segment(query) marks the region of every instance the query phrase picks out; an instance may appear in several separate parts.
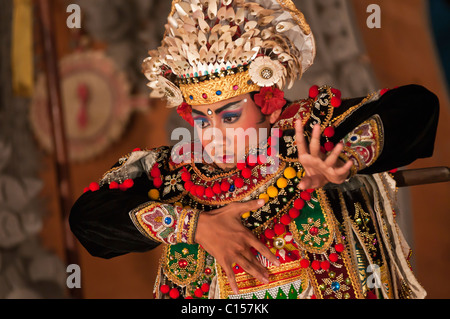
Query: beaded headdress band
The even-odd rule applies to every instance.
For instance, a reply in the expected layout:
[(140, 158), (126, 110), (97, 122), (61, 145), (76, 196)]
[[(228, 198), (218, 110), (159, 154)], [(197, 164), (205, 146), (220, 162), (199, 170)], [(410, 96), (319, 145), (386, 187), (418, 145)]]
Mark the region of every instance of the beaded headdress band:
[(166, 98), (168, 107), (176, 107), (185, 102), (191, 105), (200, 105), (209, 104), (254, 91), (259, 91), (261, 87), (275, 86), (281, 90), (292, 87), (294, 81), (299, 78), (312, 65), (315, 55), (315, 44), (313, 35), (302, 14), (290, 0), (173, 0), (172, 9), (169, 15), (165, 34), (160, 47), (149, 52), (150, 57), (144, 59), (143, 72), (150, 81), (148, 85), (152, 90), (151, 98)]

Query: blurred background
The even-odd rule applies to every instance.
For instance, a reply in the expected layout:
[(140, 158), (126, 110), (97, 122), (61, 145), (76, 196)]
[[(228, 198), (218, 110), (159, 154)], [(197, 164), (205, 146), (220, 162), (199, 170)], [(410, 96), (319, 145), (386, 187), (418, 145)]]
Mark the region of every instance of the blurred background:
[[(65, 217), (70, 206), (90, 183), (99, 179), (120, 157), (136, 148), (151, 148), (175, 143), (169, 140), (172, 128), (185, 125), (175, 112), (159, 101), (148, 99), (147, 81), (139, 70), (148, 50), (158, 46), (172, 2), (167, 0), (0, 0), (0, 298), (151, 298), (160, 252), (159, 248), (147, 253), (131, 254), (108, 260), (91, 257), (66, 230)], [(450, 166), (450, 46), (450, 0), (293, 0), (310, 24), (317, 41), (317, 59), (313, 66), (287, 95), (291, 99), (305, 98), (309, 86), (327, 84), (341, 89), (345, 97), (363, 96), (376, 90), (414, 83), (425, 86), (438, 96), (441, 104), (439, 128), (433, 157), (417, 161), (408, 168)], [(419, 280), (428, 292), (428, 298), (450, 298), (450, 283), (448, 272), (450, 268), (450, 183), (440, 183), (399, 189), (399, 199), (402, 210), (398, 215), (400, 225), (413, 250), (413, 267)], [(66, 289), (67, 265), (76, 263), (81, 268), (81, 289)], [(370, 28), (367, 23), (373, 11), (367, 11), (370, 4), (378, 4), (381, 13), (380, 28)], [(72, 10), (70, 4), (77, 4), (81, 9), (81, 28), (70, 28)], [(49, 82), (60, 85), (60, 100), (53, 89), (47, 90)], [(54, 39), (54, 57), (48, 47), (50, 38)], [(48, 106), (61, 105), (63, 113), (54, 108), (49, 112)], [(51, 71), (52, 65), (58, 67), (58, 78)], [(62, 119), (64, 127), (51, 119)]]

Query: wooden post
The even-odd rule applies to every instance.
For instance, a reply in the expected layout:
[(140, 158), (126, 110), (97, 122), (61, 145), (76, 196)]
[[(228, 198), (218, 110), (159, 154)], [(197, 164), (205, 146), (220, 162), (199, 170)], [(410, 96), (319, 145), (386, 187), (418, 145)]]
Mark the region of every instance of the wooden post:
[[(73, 204), (71, 196), (71, 184), (68, 151), (66, 139), (63, 108), (61, 95), (59, 69), (58, 68), (58, 57), (56, 52), (54, 31), (49, 0), (37, 0), (37, 16), (40, 28), (41, 36), (43, 42), (44, 62), (46, 74), (46, 81), (49, 100), (48, 109), (55, 161), (56, 175), (58, 185), (56, 195), (58, 197), (61, 216), (63, 223), (64, 243), (67, 265), (72, 264), (79, 264), (76, 243), (73, 235), (69, 228), (68, 217)], [(74, 288), (69, 290), (70, 296), (74, 298), (82, 298), (82, 293), (81, 288)]]
[(397, 187), (408, 187), (427, 184), (446, 182), (450, 181), (450, 169), (447, 167), (432, 167), (430, 168), (414, 169), (398, 171), (392, 174), (397, 183)]

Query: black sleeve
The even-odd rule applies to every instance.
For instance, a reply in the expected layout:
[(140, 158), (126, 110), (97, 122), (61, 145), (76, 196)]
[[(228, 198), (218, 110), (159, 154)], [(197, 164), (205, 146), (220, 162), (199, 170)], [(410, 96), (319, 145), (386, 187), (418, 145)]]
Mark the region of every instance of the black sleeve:
[[(372, 174), (386, 171), (407, 165), (419, 158), (431, 157), (433, 153), (439, 115), (439, 101), (436, 95), (420, 85), (408, 85), (388, 91), (377, 100), (363, 105), (350, 114), (336, 129), (336, 133), (333, 138), (336, 143), (357, 126), (376, 114), (381, 118), (384, 137), (384, 146), (377, 160), (370, 166), (359, 172), (361, 174)], [(332, 116), (336, 117), (343, 114), (351, 108), (361, 102), (362, 98), (343, 100), (341, 105)]]
[(91, 255), (104, 258), (110, 258), (132, 252), (144, 252), (152, 249), (159, 245), (159, 243), (148, 238), (141, 234), (134, 225), (129, 216), (129, 212), (140, 205), (150, 201), (147, 194), (152, 184), (146, 174), (143, 174), (134, 180), (134, 186), (126, 191), (118, 190), (110, 190), (108, 185), (102, 187), (97, 191), (84, 193), (75, 203), (72, 208), (69, 218), (69, 222), (72, 232)]

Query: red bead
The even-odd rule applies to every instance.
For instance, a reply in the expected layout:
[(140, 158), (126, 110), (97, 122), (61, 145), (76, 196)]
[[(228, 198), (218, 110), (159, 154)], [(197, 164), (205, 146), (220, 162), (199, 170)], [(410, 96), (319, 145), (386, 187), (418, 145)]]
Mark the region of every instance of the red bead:
[(191, 296), (186, 296), (185, 299), (193, 299), (193, 297)]
[(172, 299), (176, 299), (178, 298), (180, 294), (178, 290), (179, 289), (173, 288), (172, 288), (169, 293), (169, 295)]
[(98, 191), (99, 189), (99, 184), (95, 182), (91, 182), (93, 183), (90, 183), (89, 188), (90, 191), (95, 192), (93, 191)]
[(380, 92), (380, 96), (382, 96), (387, 92), (390, 90), (386, 88), (382, 89)]
[(160, 292), (164, 294), (165, 294), (169, 293), (170, 289), (171, 288), (167, 285), (161, 285), (160, 288)]
[(185, 181), (184, 187), (186, 191), (190, 191), (190, 190), (194, 185), (192, 181), (187, 181), (186, 183)]
[(319, 87), (316, 85), (312, 86), (309, 90), (309, 97), (314, 99), (314, 98), (318, 96), (319, 92)]
[(230, 183), (226, 181), (223, 181), (220, 186), (222, 192), (227, 192), (230, 188)]
[(122, 183), (125, 188), (128, 189), (134, 186), (134, 181), (131, 179), (127, 179)]
[(216, 194), (220, 194), (221, 192), (221, 185), (219, 183), (215, 183), (213, 186), (213, 188), (212, 188), (214, 193)]
[(318, 298), (314, 295), (313, 296), (312, 294), (311, 299), (315, 299), (314, 300)]
[(206, 275), (210, 275), (212, 272), (211, 268), (205, 268), (204, 272)]
[(203, 197), (205, 193), (205, 187), (200, 185), (197, 185), (196, 190), (196, 195), (200, 197)]
[(242, 178), (238, 177), (237, 177), (234, 182), (235, 186), (238, 188), (242, 188), (244, 185), (244, 180)]
[(268, 138), (268, 144), (272, 146), (274, 146), (278, 144), (279, 138), (274, 136), (272, 136)]
[(309, 260), (305, 259), (301, 259), (300, 262), (300, 266), (303, 268), (308, 268), (310, 263)]
[(89, 191), (90, 191), (89, 187), (85, 187), (83, 191), (83, 193), (85, 193)]
[(277, 151), (275, 147), (269, 147), (267, 150), (267, 155), (269, 156), (273, 156), (277, 155)]
[(240, 170), (244, 170), (242, 169), (246, 168), (246, 163), (244, 162), (238, 162), (237, 164), (237, 168)]
[(119, 184), (115, 181), (111, 182), (109, 185), (109, 189), (117, 189), (119, 188)]
[(389, 171), (391, 173), (396, 173), (398, 170), (398, 168), (396, 168)]
[(329, 260), (332, 262), (337, 262), (338, 260), (338, 255), (335, 253), (333, 253), (329, 255)]
[(273, 137), (280, 138), (282, 135), (282, 130), (278, 128), (274, 129), (272, 129), (271, 132)]
[(330, 268), (330, 264), (329, 261), (325, 260), (324, 262), (323, 260), (320, 264), (320, 267), (324, 270), (328, 270)]
[(185, 182), (189, 181), (191, 177), (190, 173), (186, 171), (181, 174), (181, 179)]
[(267, 239), (271, 239), (276, 235), (274, 230), (272, 229), (267, 228), (264, 233), (264, 234)]
[(332, 97), (330, 103), (332, 106), (336, 108), (340, 106), (341, 104), (341, 99), (336, 97)]
[(203, 291), (199, 288), (197, 288), (194, 292), (195, 297), (200, 298), (203, 296)]
[(311, 267), (315, 270), (319, 270), (320, 268), (320, 262), (316, 260), (315, 260), (311, 263)]
[(340, 244), (336, 244), (335, 247), (334, 247), (337, 252), (340, 253), (344, 251), (345, 247), (342, 243), (338, 243)]
[(185, 268), (189, 265), (188, 264), (187, 260), (183, 259), (180, 259), (178, 262), (180, 268)]
[(291, 216), (290, 218), (289, 214), (284, 214), (282, 217), (281, 215), (280, 222), (285, 225), (289, 225), (291, 221)]
[(242, 171), (242, 176), (245, 178), (250, 178), (252, 173), (252, 170), (251, 169), (246, 167), (246, 169), (245, 167)]
[(307, 189), (306, 191), (311, 194), (312, 193), (316, 190), (314, 189)]
[(300, 216), (300, 212), (299, 210), (295, 208), (291, 208), (288, 213), (289, 213), (289, 216), (293, 219), (294, 219)]
[(327, 152), (332, 151), (334, 147), (334, 143), (330, 142), (326, 142), (324, 145), (324, 147)]
[(293, 203), (295, 209), (299, 210), (303, 209), (303, 208), (305, 204), (304, 200), (301, 199), (301, 198), (297, 198), (299, 199), (294, 200), (294, 205)]
[(158, 167), (157, 168), (157, 164), (151, 169), (150, 174), (152, 178), (158, 177), (162, 174), (161, 173)]
[(306, 191), (302, 191), (300, 194), (301, 199), (303, 199), (305, 201), (310, 201), (311, 199), (311, 195), (310, 193)]
[(207, 187), (209, 188), (206, 188), (205, 192), (205, 196), (209, 198), (212, 198), (214, 195), (214, 191), (213, 193), (212, 187)]
[(141, 150), (140, 148), (135, 148), (135, 150), (134, 148), (132, 152), (142, 151)]
[(280, 223), (279, 223), (274, 226), (274, 231), (278, 236), (283, 234), (285, 231), (285, 225), (284, 225)]
[(327, 126), (329, 127), (325, 128), (324, 132), (324, 136), (330, 138), (334, 136), (335, 132), (334, 128), (331, 126)]
[(203, 93), (202, 96), (204, 99), (208, 99), (206, 98), (208, 97), (206, 93)]
[(201, 289), (204, 293), (208, 292), (210, 288), (210, 287), (208, 283), (204, 283), (203, 285), (202, 283)]
[(316, 227), (314, 226), (310, 228), (309, 233), (314, 236), (316, 236), (318, 233), (319, 229)]

